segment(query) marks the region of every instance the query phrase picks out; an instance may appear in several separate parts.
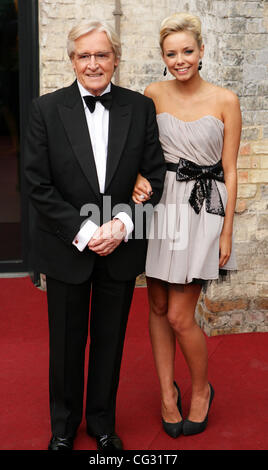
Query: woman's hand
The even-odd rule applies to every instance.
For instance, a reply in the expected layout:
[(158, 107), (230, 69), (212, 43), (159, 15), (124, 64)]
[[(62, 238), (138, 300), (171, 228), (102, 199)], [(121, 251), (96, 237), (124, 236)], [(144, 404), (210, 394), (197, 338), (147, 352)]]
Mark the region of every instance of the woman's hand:
[(148, 200), (149, 200), (152, 194), (152, 189), (151, 185), (147, 179), (145, 178), (140, 174), (138, 174), (138, 175), (132, 195), (132, 197), (133, 201), (137, 204), (139, 204)]
[(232, 237), (231, 235), (227, 235), (223, 233), (222, 233), (220, 237), (219, 244), (220, 252), (219, 267), (222, 268), (223, 268), (225, 264), (226, 264), (230, 257), (232, 246)]

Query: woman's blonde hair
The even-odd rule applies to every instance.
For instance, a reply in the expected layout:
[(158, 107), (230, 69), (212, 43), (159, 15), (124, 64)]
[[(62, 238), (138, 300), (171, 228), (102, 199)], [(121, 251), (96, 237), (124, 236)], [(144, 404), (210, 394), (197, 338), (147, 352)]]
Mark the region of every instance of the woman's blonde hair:
[(200, 50), (202, 44), (201, 23), (199, 17), (183, 12), (179, 12), (181, 13), (176, 13), (164, 19), (161, 24), (160, 31), (160, 45), (163, 52), (163, 43), (166, 37), (173, 33), (177, 32), (188, 31), (192, 32), (195, 38)]
[(121, 57), (121, 43), (119, 38), (117, 34), (110, 25), (102, 21), (93, 20), (86, 23), (80, 23), (72, 28), (68, 35), (67, 44), (67, 48), (68, 56), (72, 59), (75, 50), (75, 46), (74, 44), (75, 40), (82, 36), (94, 31), (105, 32), (107, 36), (111, 43), (113, 50), (117, 59)]

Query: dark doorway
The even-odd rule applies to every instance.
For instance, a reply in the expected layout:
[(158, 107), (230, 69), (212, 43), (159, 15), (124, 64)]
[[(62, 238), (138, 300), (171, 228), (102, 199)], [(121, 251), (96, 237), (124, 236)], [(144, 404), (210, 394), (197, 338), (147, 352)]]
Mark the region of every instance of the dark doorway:
[(39, 94), (39, 79), (38, 75), (39, 65), (38, 58), (39, 54), (38, 37), (38, 0), (1, 0), (0, 5), (0, 272), (29, 271), (27, 252), (28, 248), (29, 219), (24, 179), (22, 170), (23, 160), (23, 142), (28, 119), (29, 109), (32, 98)]
[(0, 6), (0, 260), (3, 261), (17, 259), (21, 259), (22, 255), (21, 224), (21, 205), (19, 161), (20, 161), (19, 110), (19, 59), (18, 36), (18, 17), (17, 4), (12, 0), (2, 0)]

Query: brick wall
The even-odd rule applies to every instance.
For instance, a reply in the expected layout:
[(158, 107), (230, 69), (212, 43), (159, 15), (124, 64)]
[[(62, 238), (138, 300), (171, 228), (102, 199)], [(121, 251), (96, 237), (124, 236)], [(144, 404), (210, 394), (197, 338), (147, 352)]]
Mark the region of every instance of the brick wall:
[(268, 294), (267, 255), (268, 217), (267, 213), (268, 199), (267, 183), (268, 179), (267, 157), (268, 153), (268, 140), (267, 136), (268, 112), (267, 102), (268, 94), (267, 69), (268, 59), (268, 1), (228, 1), (212, 1), (210, 13), (215, 27), (214, 36), (217, 40), (217, 54), (218, 66), (216, 80), (208, 74), (209, 79), (232, 89), (239, 95), (243, 117), (243, 128), (238, 163), (238, 196), (235, 219), (235, 242), (239, 271), (233, 275), (230, 284), (222, 285), (213, 284), (199, 303), (197, 315), (207, 334), (231, 333), (257, 331), (268, 331)]
[[(202, 21), (205, 47), (202, 75), (205, 79), (233, 90), (239, 95), (243, 116), (243, 129), (238, 164), (239, 187), (235, 218), (235, 246), (239, 267), (238, 273), (232, 275), (231, 282), (222, 285), (214, 283), (210, 286), (206, 294), (202, 295), (197, 310), (197, 318), (208, 335), (254, 331), (268, 331), (268, 305), (267, 246), (268, 227), (267, 214), (268, 192), (267, 188), (268, 176), (268, 85), (267, 77), (268, 49), (267, 43), (268, 29), (268, 1), (218, 0), (121, 0), (122, 15), (121, 20), (121, 36), (123, 52), (120, 68), (120, 84), (141, 92), (152, 81), (163, 80), (163, 65), (158, 44), (158, 33), (161, 20), (168, 15), (177, 11), (189, 11), (199, 15)], [(114, 25), (115, 0), (40, 0), (40, 89), (42, 94), (70, 84), (75, 79), (66, 52), (66, 37), (71, 27), (79, 21), (89, 18), (102, 18)]]

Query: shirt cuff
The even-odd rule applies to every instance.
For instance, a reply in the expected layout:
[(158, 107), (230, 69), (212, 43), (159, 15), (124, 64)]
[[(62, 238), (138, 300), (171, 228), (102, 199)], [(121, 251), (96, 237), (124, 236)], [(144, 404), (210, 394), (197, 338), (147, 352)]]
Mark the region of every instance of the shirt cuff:
[(125, 212), (119, 212), (114, 218), (121, 220), (122, 224), (123, 222), (126, 228), (126, 236), (124, 240), (126, 243), (128, 240), (129, 235), (132, 233), (132, 232), (134, 228), (134, 225), (132, 220), (129, 215)]
[(85, 248), (89, 242), (95, 232), (99, 227), (93, 222), (91, 221), (87, 221), (83, 226), (79, 232), (77, 234), (72, 243), (78, 250), (82, 252)]

